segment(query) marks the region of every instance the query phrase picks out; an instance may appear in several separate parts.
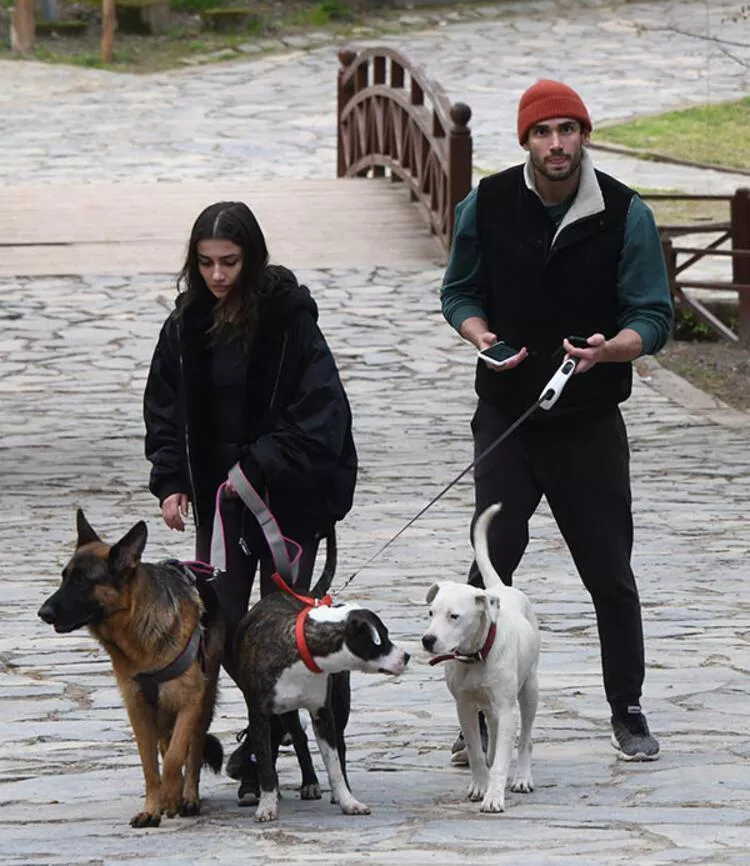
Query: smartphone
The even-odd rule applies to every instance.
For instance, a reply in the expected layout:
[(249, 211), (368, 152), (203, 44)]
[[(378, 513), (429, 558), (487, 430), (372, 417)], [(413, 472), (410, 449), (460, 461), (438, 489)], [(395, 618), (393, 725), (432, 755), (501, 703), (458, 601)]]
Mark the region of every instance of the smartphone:
[(579, 336), (568, 336), (567, 338), (571, 345), (577, 348), (590, 348), (587, 338)]
[(501, 341), (478, 352), (478, 357), (483, 360), (494, 366), (499, 367), (503, 366), (509, 359), (518, 354), (518, 350)]

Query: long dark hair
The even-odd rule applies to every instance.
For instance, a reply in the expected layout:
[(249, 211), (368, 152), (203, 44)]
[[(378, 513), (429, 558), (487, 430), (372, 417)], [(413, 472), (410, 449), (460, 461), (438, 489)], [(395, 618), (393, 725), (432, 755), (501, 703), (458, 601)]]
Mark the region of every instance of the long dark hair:
[[(213, 306), (213, 324), (209, 331), (214, 339), (223, 332), (231, 336), (240, 336), (249, 344), (257, 323), (259, 307), (267, 284), (268, 252), (264, 235), (256, 218), (248, 206), (242, 202), (217, 202), (205, 208), (196, 219), (191, 231), (186, 258), (177, 280), (178, 290), (184, 293), (185, 299), (179, 310), (183, 314), (195, 304), (210, 302)], [(209, 239), (227, 240), (238, 246), (243, 251), (243, 264), (236, 283), (220, 304), (216, 304), (200, 271), (198, 260), (198, 242)]]

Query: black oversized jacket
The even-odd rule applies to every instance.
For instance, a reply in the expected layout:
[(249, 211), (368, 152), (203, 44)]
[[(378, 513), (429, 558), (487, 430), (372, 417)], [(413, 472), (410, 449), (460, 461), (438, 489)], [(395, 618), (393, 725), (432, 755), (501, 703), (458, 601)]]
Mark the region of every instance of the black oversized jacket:
[(210, 377), (213, 348), (206, 332), (211, 323), (212, 296), (177, 314), (185, 296), (178, 296), (176, 308), (163, 325), (153, 357), (144, 397), (145, 443), (146, 455), (152, 466), (149, 488), (161, 502), (176, 491), (189, 494), (197, 525), (205, 525), (213, 519), (215, 490), (237, 458), (251, 483), (265, 495), (283, 531), (292, 537), (324, 530), (347, 513), (352, 504), (357, 468), (349, 405), (332, 354), (317, 324), (318, 309), (307, 288), (298, 284), (293, 274), (284, 268), (271, 267), (271, 289), (261, 304), (258, 323), (244, 370), (243, 405), (236, 407), (242, 428), (241, 441), (228, 451), (216, 426)]

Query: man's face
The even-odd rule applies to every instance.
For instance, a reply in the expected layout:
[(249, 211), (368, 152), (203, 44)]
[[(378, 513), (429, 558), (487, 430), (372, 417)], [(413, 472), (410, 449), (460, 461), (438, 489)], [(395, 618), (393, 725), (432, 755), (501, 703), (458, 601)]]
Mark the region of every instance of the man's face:
[(583, 146), (589, 143), (589, 133), (583, 130), (578, 120), (563, 117), (548, 119), (536, 124), (530, 129), (524, 148), (529, 152), (533, 166), (544, 177), (552, 181), (565, 181), (578, 169), (582, 158)]

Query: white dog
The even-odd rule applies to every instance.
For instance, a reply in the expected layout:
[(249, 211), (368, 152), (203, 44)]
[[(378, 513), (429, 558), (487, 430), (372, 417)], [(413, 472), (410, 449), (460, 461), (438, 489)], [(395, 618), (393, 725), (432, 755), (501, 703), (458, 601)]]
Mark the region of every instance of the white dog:
[[(503, 812), (505, 804), (505, 790), (517, 727), (517, 707), (520, 707), (520, 731), (516, 770), (511, 791), (528, 793), (533, 790), (531, 763), (532, 740), (531, 733), (538, 702), (537, 670), (539, 654), (539, 631), (529, 600), (521, 591), (504, 585), (491, 564), (487, 541), (488, 525), (502, 506), (493, 504), (483, 512), (476, 522), (473, 535), (476, 561), (487, 590), (453, 582), (438, 582), (427, 593), (431, 622), (422, 639), (423, 647), (434, 656), (430, 663), (445, 662), (446, 683), (456, 702), (458, 716), (466, 744), (472, 777), (467, 797), (473, 801), (482, 800), (481, 812)], [(488, 730), (488, 748), (486, 758), (482, 751), (478, 720), (478, 711), (484, 712)]]

